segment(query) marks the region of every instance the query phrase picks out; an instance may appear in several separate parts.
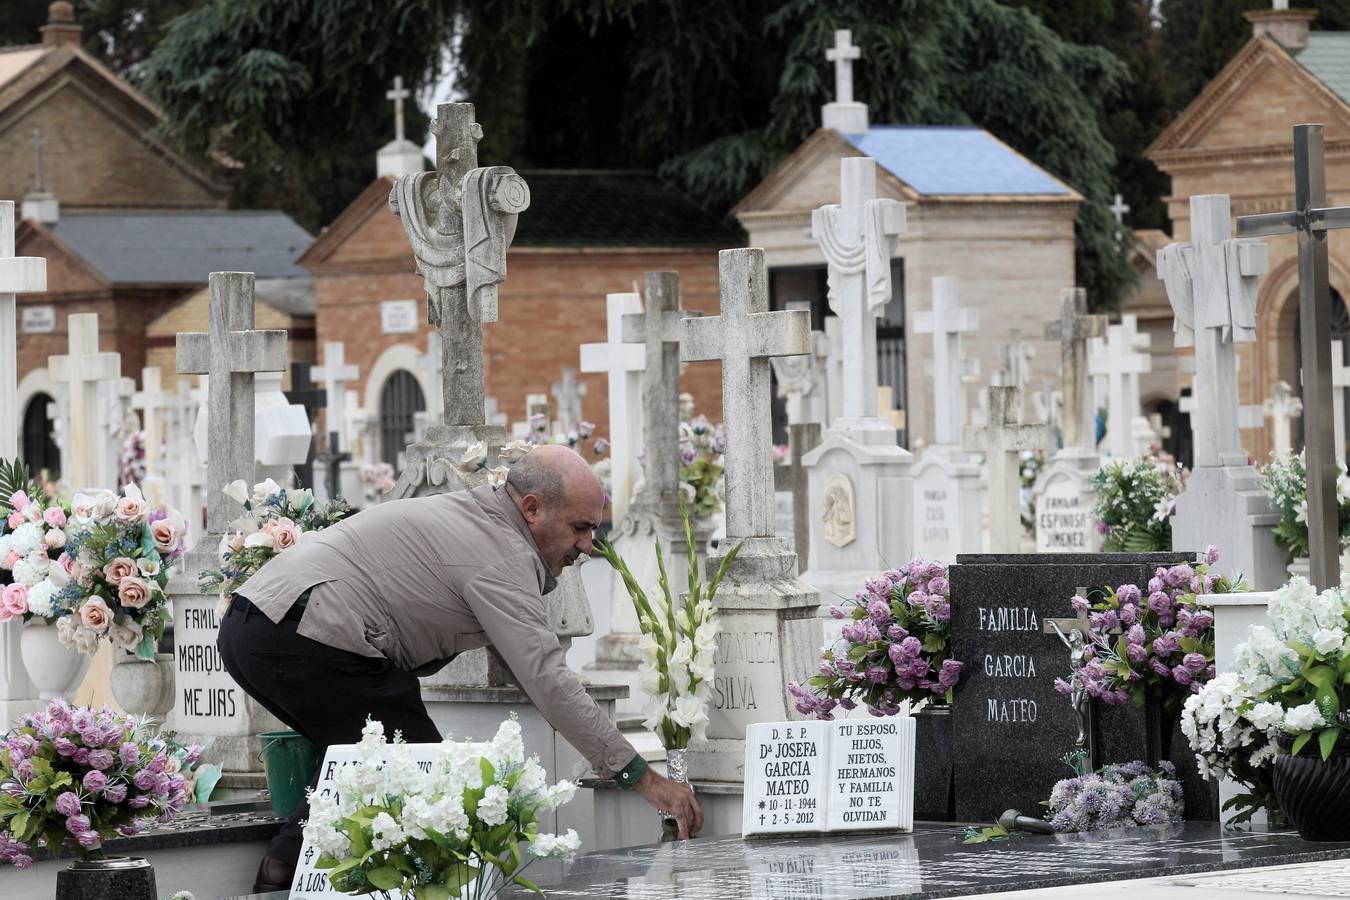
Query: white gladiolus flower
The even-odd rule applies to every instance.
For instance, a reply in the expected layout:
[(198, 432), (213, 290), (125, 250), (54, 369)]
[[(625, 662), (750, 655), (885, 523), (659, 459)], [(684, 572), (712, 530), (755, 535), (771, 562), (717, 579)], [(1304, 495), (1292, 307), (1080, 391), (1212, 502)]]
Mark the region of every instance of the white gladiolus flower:
[(487, 458), (487, 447), (484, 441), (478, 441), (471, 444), (464, 452), (460, 464), (460, 469), (476, 469), (482, 466), (485, 462)]
[(695, 698), (684, 696), (676, 699), (671, 715), (672, 721), (681, 726), (693, 729), (701, 725), (705, 726), (709, 722), (705, 704)]

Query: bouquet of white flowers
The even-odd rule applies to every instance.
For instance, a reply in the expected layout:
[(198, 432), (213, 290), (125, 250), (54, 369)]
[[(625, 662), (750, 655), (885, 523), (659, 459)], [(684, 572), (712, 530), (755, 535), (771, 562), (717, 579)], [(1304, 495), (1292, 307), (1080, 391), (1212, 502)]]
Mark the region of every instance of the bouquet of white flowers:
[(303, 835), (322, 853), (316, 867), (327, 871), (330, 884), (337, 890), (355, 895), (391, 892), (422, 900), (446, 900), (463, 897), (492, 898), (512, 883), (542, 894), (522, 873), (536, 858), (565, 856), (578, 850), (580, 841), (574, 829), (561, 836), (538, 832), (539, 812), (555, 809), (572, 798), (576, 786), (564, 780), (550, 786), (536, 757), (525, 758), (520, 725), (514, 716), (502, 724), (491, 743), (443, 741), (439, 760), (424, 772), (398, 734), (387, 744), (382, 723), (368, 720), (359, 747), (360, 760), (334, 774), (335, 796), (310, 795), (311, 810)]
[(1270, 817), (1279, 813), (1273, 790), (1271, 763), (1278, 750), (1273, 731), (1283, 717), (1283, 709), (1274, 703), (1258, 703), (1247, 685), (1243, 684), (1237, 673), (1226, 672), (1219, 674), (1186, 700), (1181, 715), (1181, 728), (1195, 754), (1200, 775), (1211, 780), (1227, 777), (1245, 786), (1248, 792), (1229, 798), (1222, 811), (1237, 810), (1227, 824), (1232, 825), (1250, 820), (1257, 811), (1265, 809)]
[(703, 740), (708, 722), (707, 707), (712, 681), (718, 629), (714, 600), (718, 586), (740, 549), (739, 543), (724, 557), (709, 584), (704, 586), (698, 564), (696, 548), (687, 508), (681, 496), (680, 509), (685, 534), (689, 564), (687, 593), (679, 602), (672, 596), (659, 539), (656, 547), (659, 575), (657, 590), (644, 591), (614, 547), (606, 541), (595, 541), (595, 550), (621, 575), (636, 607), (642, 632), (639, 644), (642, 660), (639, 669), (643, 688), (650, 696), (644, 726), (658, 734), (667, 750), (687, 748), (691, 740)]

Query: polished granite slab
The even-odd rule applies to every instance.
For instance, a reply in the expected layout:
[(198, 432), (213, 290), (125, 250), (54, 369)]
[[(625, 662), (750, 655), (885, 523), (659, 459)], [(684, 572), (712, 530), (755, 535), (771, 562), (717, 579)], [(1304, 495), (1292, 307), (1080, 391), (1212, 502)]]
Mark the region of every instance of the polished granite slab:
[[(1217, 823), (1189, 822), (1180, 825), (1128, 828), (1087, 834), (1046, 836), (1016, 835), (1008, 840), (976, 845), (962, 844), (963, 830), (952, 826), (917, 826), (914, 834), (751, 839), (721, 837), (584, 854), (567, 866), (554, 861), (535, 863), (527, 874), (551, 897), (623, 898), (627, 900), (741, 900), (789, 897), (816, 900), (857, 900), (946, 897), (1298, 863), (1350, 857), (1350, 843), (1308, 843), (1292, 832), (1225, 832)], [(530, 896), (521, 890), (507, 896)]]

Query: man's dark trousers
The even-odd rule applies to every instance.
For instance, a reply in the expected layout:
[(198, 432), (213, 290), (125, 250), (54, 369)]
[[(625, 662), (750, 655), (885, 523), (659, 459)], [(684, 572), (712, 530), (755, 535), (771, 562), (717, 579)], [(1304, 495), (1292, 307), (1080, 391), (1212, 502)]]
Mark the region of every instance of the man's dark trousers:
[[(331, 744), (357, 744), (368, 717), (381, 721), (389, 738), (398, 729), (408, 743), (436, 743), (442, 740), (421, 699), (418, 679), (383, 659), (366, 657), (319, 643), (296, 633), (304, 609), (294, 606), (280, 623), (273, 623), (244, 598), (236, 595), (221, 623), (217, 644), (226, 671), (249, 696), (294, 730), (324, 750)], [(303, 801), (272, 841), (268, 853), (294, 867), (302, 846), (301, 822), (308, 817), (308, 801)]]

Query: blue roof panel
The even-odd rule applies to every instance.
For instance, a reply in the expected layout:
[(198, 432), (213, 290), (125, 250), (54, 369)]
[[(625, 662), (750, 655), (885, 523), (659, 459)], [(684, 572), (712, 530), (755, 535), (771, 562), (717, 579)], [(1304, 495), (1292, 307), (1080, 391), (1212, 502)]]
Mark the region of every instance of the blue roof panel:
[(923, 195), (1070, 195), (1070, 190), (1064, 184), (981, 128), (960, 126), (875, 126), (863, 135), (841, 135), (848, 141), (894, 175)]

